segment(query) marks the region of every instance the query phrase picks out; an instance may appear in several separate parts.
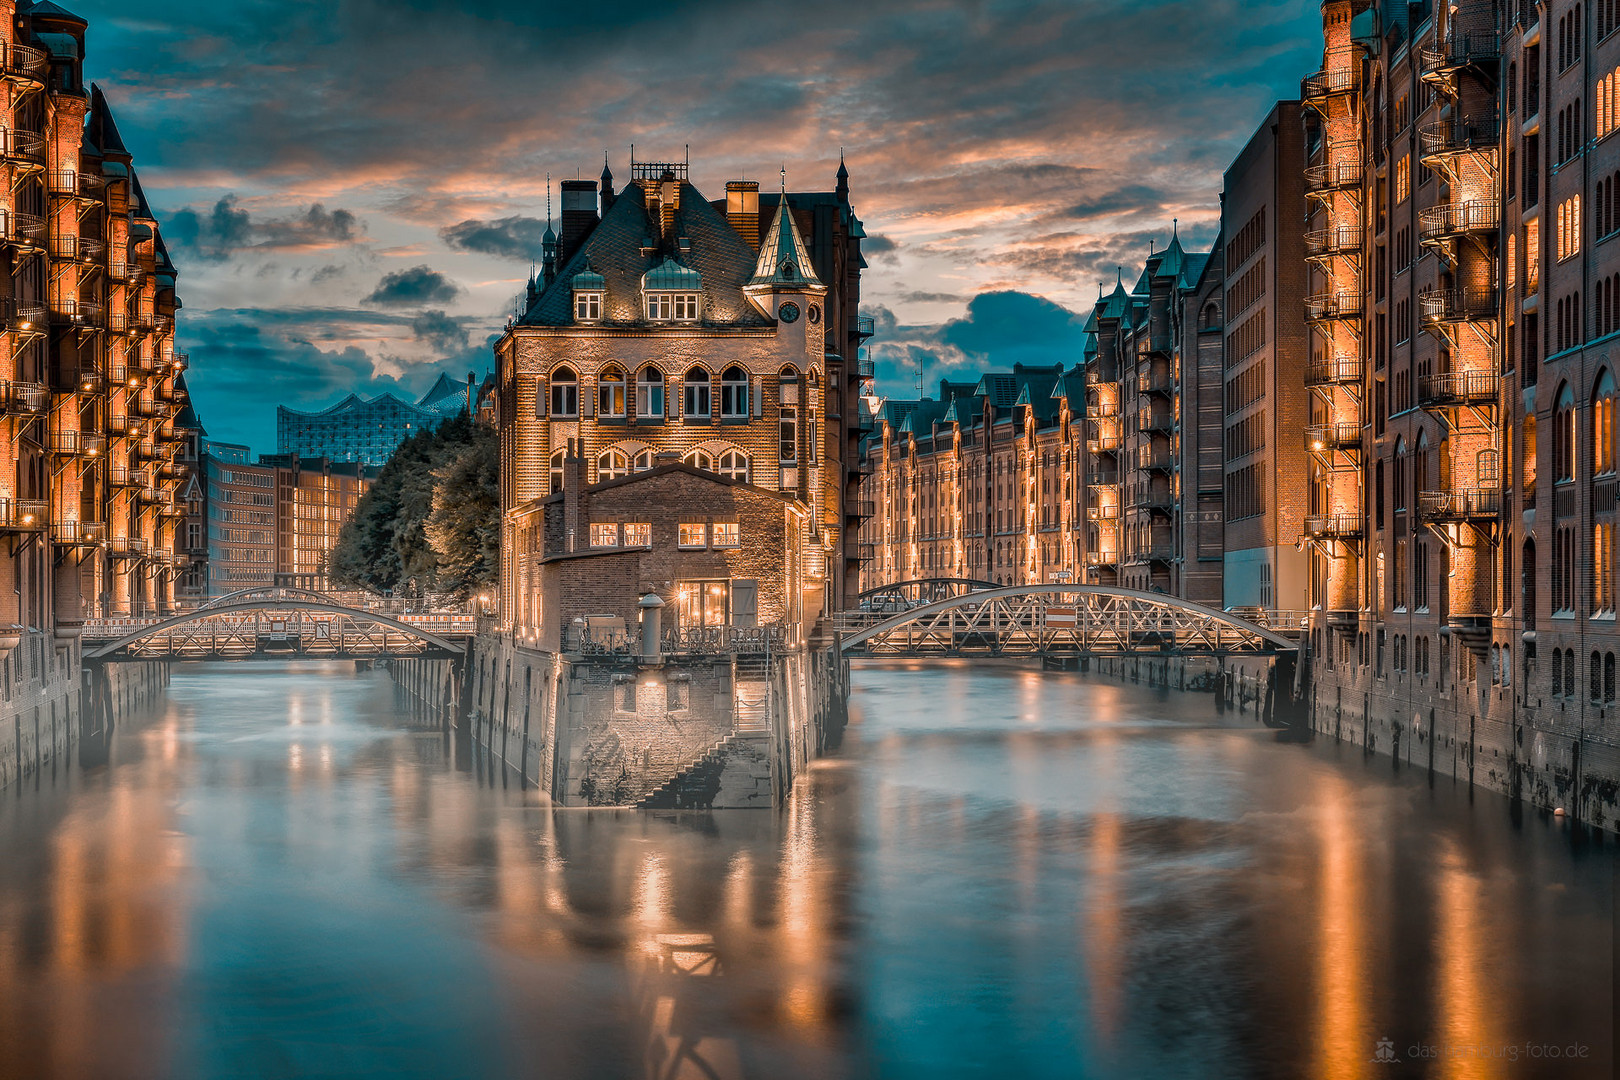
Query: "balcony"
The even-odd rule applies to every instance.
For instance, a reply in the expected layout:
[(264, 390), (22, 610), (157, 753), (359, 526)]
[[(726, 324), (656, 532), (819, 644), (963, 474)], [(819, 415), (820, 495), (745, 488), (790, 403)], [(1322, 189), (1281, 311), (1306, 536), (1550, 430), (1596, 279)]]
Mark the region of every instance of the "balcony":
[(1086, 511), (1087, 520), (1096, 521), (1113, 520), (1119, 516), (1119, 507), (1113, 504), (1103, 506), (1087, 506)]
[(1135, 427), (1138, 432), (1143, 433), (1169, 434), (1174, 429), (1174, 415), (1168, 411), (1144, 410), (1137, 413), (1135, 419)]
[(53, 197), (78, 199), (86, 201), (98, 201), (106, 185), (105, 180), (99, 175), (73, 170), (52, 170), (46, 174), (46, 184), (48, 192)]
[(1138, 469), (1144, 471), (1171, 472), (1175, 466), (1175, 461), (1171, 451), (1167, 448), (1144, 447), (1138, 448), (1136, 462)]
[(1304, 531), (1307, 536), (1316, 539), (1326, 539), (1345, 540), (1360, 539), (1363, 534), (1364, 520), (1361, 515), (1350, 514), (1308, 515), (1304, 521)]
[(38, 414), (48, 408), (50, 396), (47, 387), (42, 383), (11, 381), (0, 381), (0, 411), (7, 415), (29, 415)]
[(1142, 395), (1156, 395), (1168, 397), (1174, 393), (1174, 380), (1172, 375), (1167, 371), (1140, 373), (1137, 380), (1137, 392)]
[(1494, 520), (1500, 516), (1502, 508), (1502, 495), (1500, 489), (1482, 488), (1467, 488), (1447, 491), (1432, 491), (1420, 492), (1418, 498), (1418, 512), (1423, 521), (1440, 524), (1465, 523)]
[(102, 435), (77, 431), (63, 431), (48, 434), (48, 449), (53, 454), (60, 457), (92, 458), (104, 453), (106, 446), (106, 439)]
[(1351, 57), (1344, 67), (1319, 71), (1304, 78), (1301, 84), (1301, 97), (1308, 104), (1322, 103), (1335, 96), (1353, 94), (1359, 90), (1361, 83), (1361, 69), (1359, 61)]
[(1421, 376), (1418, 381), (1418, 401), (1422, 408), (1444, 408), (1462, 406), (1496, 404), (1499, 395), (1501, 380), (1497, 374), (1483, 371), (1469, 371), (1434, 374)]
[(47, 221), (39, 216), (11, 210), (0, 209), (0, 242), (17, 247), (31, 250), (36, 249), (45, 244), (49, 230)]
[(42, 84), (48, 69), (48, 58), (45, 51), (17, 44), (5, 43), (0, 46), (0, 70), (8, 81), (32, 84)]
[(108, 313), (106, 321), (106, 327), (109, 332), (120, 335), (130, 333), (132, 323), (126, 311), (118, 310), (113, 310)]
[(61, 546), (76, 547), (88, 547), (97, 545), (104, 541), (106, 534), (106, 528), (103, 522), (58, 522), (50, 526), (51, 538), (54, 543)]
[(1335, 450), (1348, 449), (1359, 449), (1361, 444), (1361, 426), (1356, 423), (1331, 423), (1327, 424), (1308, 425), (1304, 430), (1304, 444), (1307, 451), (1319, 453)]
[(1336, 292), (1312, 295), (1305, 300), (1306, 319), (1315, 322), (1322, 322), (1334, 320), (1360, 320), (1364, 310), (1364, 295), (1358, 292)]
[(860, 519), (869, 519), (876, 516), (876, 507), (875, 500), (866, 500), (856, 499), (845, 501), (845, 511), (846, 517)]
[(1142, 509), (1169, 513), (1175, 503), (1168, 484), (1148, 484), (1134, 485), (1130, 488), (1127, 500), (1127, 507), (1133, 510)]
[(1359, 385), (1363, 379), (1366, 365), (1360, 357), (1347, 356), (1326, 358), (1318, 358), (1308, 361), (1305, 374), (1306, 386), (1334, 386)]
[(145, 461), (159, 461), (163, 456), (154, 440), (147, 438), (139, 440), (130, 451), (135, 458)]
[(113, 487), (128, 488), (138, 488), (147, 486), (150, 482), (147, 474), (143, 471), (124, 467), (114, 467), (109, 470), (109, 482)]
[(1087, 404), (1084, 418), (1089, 421), (1111, 420), (1119, 417), (1119, 407), (1116, 402), (1108, 401), (1100, 401)]
[(45, 136), (36, 132), (12, 129), (0, 129), (0, 157), (14, 167), (29, 172), (44, 170), (47, 146)]
[(859, 562), (866, 563), (870, 563), (876, 561), (876, 543), (864, 543), (855, 544), (856, 557)]
[(1306, 187), (1307, 193), (1316, 194), (1357, 187), (1364, 181), (1364, 167), (1358, 159), (1308, 167), (1305, 172)]
[(1499, 145), (1499, 126), (1495, 118), (1479, 119), (1449, 119), (1429, 123), (1419, 129), (1420, 148), (1424, 159), (1434, 159), (1457, 154), (1494, 151)]
[[(176, 371), (183, 371), (189, 366), (189, 354), (182, 352), (174, 352), (168, 359), (168, 363)], [(870, 365), (870, 361), (863, 361), (863, 364)], [(867, 370), (863, 366), (862, 371)]]
[(1361, 226), (1349, 225), (1339, 225), (1328, 229), (1311, 231), (1304, 234), (1305, 253), (1309, 257), (1324, 257), (1359, 254), (1362, 244), (1364, 231)]
[(1498, 311), (1498, 297), (1495, 289), (1483, 288), (1437, 289), (1419, 295), (1420, 314), (1425, 323), (1442, 324), (1494, 319)]
[(98, 326), (102, 320), (103, 308), (99, 303), (75, 298), (64, 298), (52, 304), (50, 314), (52, 322), (83, 327), (91, 327)]
[(863, 398), (858, 404), (856, 420), (852, 430), (870, 432), (876, 430), (876, 418)]
[(1118, 556), (1116, 551), (1108, 550), (1094, 551), (1088, 549), (1085, 553), (1085, 561), (1088, 566), (1117, 566)]
[(105, 422), (105, 429), (109, 435), (123, 437), (139, 430), (140, 426), (139, 421), (125, 415), (109, 415)]
[(1110, 436), (1102, 436), (1087, 440), (1086, 445), (1087, 452), (1091, 454), (1115, 454), (1120, 450), (1121, 438), (1115, 434)]
[(71, 236), (57, 236), (51, 238), (49, 244), (51, 259), (60, 262), (71, 262), (98, 263), (105, 252), (105, 243), (99, 239)]
[(35, 301), (21, 301), (13, 299), (4, 302), (4, 308), (7, 331), (15, 333), (29, 333), (41, 330), (46, 320), (46, 309), (44, 305)]
[(157, 513), (159, 517), (187, 517), (188, 510), (185, 503), (178, 501), (174, 496), (167, 496), (157, 507)]
[(1116, 487), (1120, 482), (1119, 474), (1112, 470), (1088, 470), (1085, 475), (1085, 483), (1091, 487)]
[(149, 549), (148, 541), (141, 537), (115, 536), (108, 541), (109, 552), (115, 557), (124, 558), (139, 558), (144, 556)]
[(856, 363), (856, 369), (857, 377), (861, 379), (871, 379), (875, 377), (875, 360), (868, 357), (858, 357)]
[(1420, 237), (1427, 242), (1445, 241), (1469, 235), (1495, 233), (1500, 228), (1500, 207), (1495, 201), (1472, 200), (1458, 203), (1444, 203), (1419, 210)]
[(875, 318), (871, 316), (862, 316), (858, 315), (855, 319), (854, 332), (863, 341), (875, 336)]
[(92, 368), (83, 368), (65, 373), (57, 393), (62, 394), (89, 394), (105, 392), (106, 380), (102, 374)]
[(1161, 541), (1127, 552), (1126, 562), (1130, 564), (1141, 564), (1153, 562), (1170, 562), (1175, 560), (1175, 553), (1173, 544), (1167, 541)]
[(42, 500), (0, 498), (0, 531), (13, 532), (39, 532), (47, 529), (48, 504)]
[(1439, 45), (1419, 48), (1417, 52), (1421, 78), (1431, 81), (1443, 80), (1462, 68), (1477, 65), (1491, 65), (1501, 59), (1501, 39), (1490, 18), (1460, 19), (1453, 14), (1447, 38)]

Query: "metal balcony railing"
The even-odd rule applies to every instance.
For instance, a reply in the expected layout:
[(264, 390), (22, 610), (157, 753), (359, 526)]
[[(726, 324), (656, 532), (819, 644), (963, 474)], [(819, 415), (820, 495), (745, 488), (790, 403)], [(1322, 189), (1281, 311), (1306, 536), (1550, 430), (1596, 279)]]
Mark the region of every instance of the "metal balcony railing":
[(1087, 506), (1086, 511), (1086, 517), (1090, 520), (1096, 521), (1101, 520), (1111, 520), (1119, 517), (1119, 506), (1114, 504), (1103, 506)]
[(1419, 515), (1423, 520), (1438, 523), (1463, 523), (1493, 519), (1501, 516), (1502, 496), (1500, 489), (1484, 488), (1464, 488), (1445, 491), (1427, 491), (1419, 493), (1418, 504)]
[(1360, 515), (1350, 514), (1332, 514), (1330, 515), (1310, 515), (1305, 518), (1304, 529), (1306, 535), (1318, 539), (1357, 539), (1363, 535), (1364, 520)]
[(0, 70), (8, 80), (36, 83), (43, 81), (48, 68), (48, 56), (43, 50), (11, 43), (0, 44)]
[(76, 431), (51, 432), (48, 437), (48, 447), (51, 453), (64, 457), (95, 457), (104, 452), (106, 447), (106, 438), (99, 434)]
[(1106, 401), (1090, 403), (1086, 406), (1085, 418), (1092, 421), (1113, 419), (1119, 417), (1119, 407), (1116, 402)]
[(47, 529), (48, 503), (42, 500), (0, 498), (0, 530), (15, 532), (34, 532)]
[(1327, 229), (1308, 232), (1303, 236), (1307, 256), (1319, 256), (1359, 253), (1363, 240), (1363, 228), (1358, 225), (1340, 225)]
[(1164, 472), (1173, 470), (1175, 465), (1174, 457), (1168, 448), (1157, 448), (1144, 446), (1138, 449), (1137, 458), (1137, 466), (1139, 470)]
[(1493, 64), (1501, 58), (1501, 37), (1490, 16), (1460, 19), (1454, 14), (1445, 41), (1417, 49), (1421, 77), (1428, 79), (1440, 78), (1462, 68), (1474, 65)]
[(1128, 495), (1127, 504), (1131, 509), (1146, 509), (1160, 511), (1169, 511), (1174, 504), (1174, 500), (1168, 485), (1145, 484), (1132, 486)]
[(1305, 382), (1309, 386), (1355, 385), (1362, 381), (1365, 371), (1364, 361), (1360, 357), (1348, 356), (1317, 358), (1308, 361), (1305, 374)]
[(1144, 395), (1152, 395), (1169, 396), (1174, 392), (1174, 380), (1171, 374), (1166, 371), (1142, 373), (1138, 375), (1137, 384), (1138, 393)]
[(115, 536), (108, 539), (108, 551), (116, 557), (137, 558), (145, 555), (149, 548), (148, 542), (144, 537)]
[(1476, 119), (1454, 118), (1429, 123), (1419, 128), (1419, 141), (1423, 158), (1433, 158), (1454, 154), (1493, 151), (1499, 146), (1499, 125), (1494, 118)]
[(37, 248), (46, 242), (49, 230), (47, 221), (40, 216), (7, 209), (0, 209), (0, 241), (12, 245), (32, 249)]
[(1420, 313), (1426, 323), (1449, 323), (1493, 319), (1498, 314), (1498, 295), (1496, 290), (1488, 288), (1464, 288), (1460, 289), (1438, 289), (1419, 294)]
[(1301, 86), (1301, 97), (1308, 102), (1317, 102), (1336, 95), (1356, 93), (1361, 83), (1361, 70), (1359, 62), (1352, 59), (1342, 67), (1322, 70), (1303, 78)]
[(1471, 200), (1463, 202), (1444, 203), (1424, 208), (1418, 212), (1421, 237), (1425, 240), (1442, 240), (1470, 234), (1496, 232), (1500, 226), (1500, 206), (1496, 201)]
[(1354, 448), (1359, 448), (1361, 443), (1361, 426), (1355, 423), (1327, 423), (1307, 426), (1304, 430), (1304, 443), (1307, 450), (1313, 452)]
[(43, 329), (47, 312), (44, 305), (36, 301), (21, 301), (13, 299), (4, 302), (4, 310), (7, 330), (16, 333), (25, 333)]
[(131, 319), (125, 310), (112, 310), (107, 314), (106, 323), (107, 330), (113, 334), (122, 335), (130, 332), (132, 324)]
[(1170, 562), (1175, 560), (1175, 552), (1173, 544), (1167, 540), (1153, 543), (1128, 551), (1126, 557), (1126, 562), (1136, 564), (1154, 562)]
[(54, 391), (59, 395), (88, 394), (103, 392), (105, 388), (105, 380), (101, 373), (92, 368), (80, 368), (82, 369), (64, 371)]
[(32, 171), (42, 169), (45, 163), (47, 146), (45, 136), (36, 132), (13, 129), (0, 129), (0, 158), (8, 162), (15, 168), (22, 168)]
[(1089, 454), (1110, 454), (1117, 453), (1120, 447), (1121, 441), (1120, 436), (1102, 436), (1087, 440), (1086, 447)]
[(105, 243), (99, 239), (74, 236), (55, 236), (49, 240), (50, 255), (53, 260), (65, 262), (79, 262), (94, 263), (100, 260), (105, 250)]
[(28, 415), (40, 413), (49, 407), (50, 399), (49, 390), (44, 384), (32, 382), (10, 381), (0, 381), (0, 408), (8, 415)]
[(875, 377), (875, 360), (868, 357), (858, 357), (856, 363), (857, 377), (863, 379), (870, 379)]
[(50, 526), (51, 537), (54, 543), (63, 546), (93, 546), (102, 542), (106, 535), (106, 523), (80, 521), (76, 522), (57, 522)]
[(1344, 319), (1358, 319), (1362, 316), (1364, 308), (1364, 297), (1362, 293), (1342, 292), (1315, 294), (1307, 298), (1305, 302), (1307, 320), (1322, 321)]
[(1108, 470), (1088, 470), (1085, 475), (1085, 481), (1088, 486), (1095, 487), (1116, 487), (1120, 482), (1118, 471)]
[(1309, 192), (1323, 192), (1356, 187), (1362, 183), (1365, 169), (1359, 160), (1353, 161), (1342, 161), (1308, 167), (1305, 172), (1306, 186)]
[(845, 505), (846, 516), (855, 518), (868, 519), (876, 516), (876, 504), (874, 500), (853, 499), (855, 500), (846, 500)]
[(875, 317), (858, 315), (855, 319), (855, 333), (863, 340), (869, 339), (875, 335)]
[(1087, 550), (1085, 554), (1085, 562), (1092, 566), (1113, 566), (1118, 564), (1118, 553), (1113, 550)]
[(81, 326), (96, 326), (101, 322), (103, 313), (102, 305), (96, 302), (73, 298), (64, 298), (51, 304), (52, 321)]
[(1418, 381), (1418, 397), (1420, 406), (1427, 408), (1496, 403), (1502, 382), (1498, 374), (1484, 371), (1468, 371), (1433, 374), (1421, 376)]
[(1136, 431), (1143, 433), (1168, 433), (1172, 431), (1174, 426), (1174, 417), (1169, 411), (1142, 410), (1137, 413), (1135, 419)]

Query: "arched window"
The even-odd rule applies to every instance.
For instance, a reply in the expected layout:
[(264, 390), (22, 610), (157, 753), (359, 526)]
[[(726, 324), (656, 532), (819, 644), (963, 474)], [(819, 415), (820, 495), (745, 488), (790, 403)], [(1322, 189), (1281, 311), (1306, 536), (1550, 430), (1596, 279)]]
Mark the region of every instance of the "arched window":
[(549, 492), (554, 494), (562, 490), (564, 483), (564, 452), (561, 448), (551, 453), (549, 460), (549, 477), (550, 483)]
[(636, 414), (638, 419), (646, 420), (661, 419), (665, 412), (665, 381), (662, 371), (655, 367), (648, 366), (643, 368), (638, 375), (636, 387)]
[(1393, 472), (1394, 481), (1393, 486), (1393, 506), (1397, 512), (1405, 510), (1407, 506), (1406, 497), (1406, 484), (1407, 452), (1404, 438), (1398, 438), (1395, 450), (1395, 464)]
[(736, 450), (726, 452), (720, 456), (716, 471), (722, 476), (735, 480), (747, 482), (749, 478), (749, 460), (746, 454)]
[(654, 455), (652, 449), (643, 449), (636, 454), (632, 466), (633, 472), (643, 472), (654, 468)]
[(1574, 480), (1576, 421), (1574, 395), (1568, 384), (1563, 384), (1557, 396), (1554, 417), (1554, 452), (1555, 480), (1559, 482)]
[(629, 459), (623, 451), (616, 449), (610, 449), (599, 456), (597, 460), (597, 481), (604, 481), (622, 478), (630, 473)]
[(1615, 407), (1616, 385), (1612, 373), (1606, 368), (1599, 376), (1594, 389), (1592, 408), (1593, 454), (1593, 475), (1612, 474), (1615, 470)]
[(721, 387), (721, 417), (726, 418), (740, 418), (749, 416), (749, 394), (748, 376), (741, 368), (734, 366), (726, 369), (722, 374)]
[(686, 418), (707, 420), (711, 414), (711, 378), (708, 372), (701, 368), (694, 367), (685, 374), (683, 388), (684, 393), (683, 414)]
[(683, 462), (696, 468), (711, 472), (715, 471), (715, 464), (713, 456), (703, 450), (691, 450), (683, 458)]
[(622, 418), (626, 416), (626, 379), (623, 371), (615, 366), (609, 366), (602, 371), (598, 379), (598, 415), (604, 418)]
[(550, 411), (553, 418), (578, 418), (578, 379), (573, 370), (566, 367), (555, 369), (550, 378)]
[(1602, 684), (1601, 655), (1596, 651), (1592, 651), (1590, 658), (1590, 669), (1589, 688), (1590, 700), (1595, 703), (1600, 703), (1602, 699)]

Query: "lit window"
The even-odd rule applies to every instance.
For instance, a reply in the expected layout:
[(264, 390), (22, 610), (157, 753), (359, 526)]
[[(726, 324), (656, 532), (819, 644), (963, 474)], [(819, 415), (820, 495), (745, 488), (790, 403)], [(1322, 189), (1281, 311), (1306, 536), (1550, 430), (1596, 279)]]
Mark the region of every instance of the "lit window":
[(665, 383), (663, 374), (658, 368), (648, 367), (639, 372), (636, 389), (636, 412), (638, 419), (657, 419), (663, 417), (665, 409)]
[(599, 416), (609, 418), (623, 418), (626, 414), (626, 382), (624, 374), (616, 368), (607, 368), (599, 377), (598, 388)]
[(655, 321), (680, 321), (691, 322), (698, 320), (700, 307), (700, 294), (693, 292), (655, 292), (646, 294), (648, 318)]
[(711, 412), (711, 380), (708, 372), (700, 368), (693, 368), (686, 373), (684, 380), (684, 392), (683, 415), (690, 418), (707, 419)]
[(1580, 251), (1582, 235), (1581, 230), (1581, 200), (1579, 195), (1574, 195), (1559, 205), (1557, 211), (1557, 239), (1556, 258), (1562, 260), (1571, 257)]
[(739, 523), (714, 523), (713, 528), (713, 546), (718, 548), (727, 547), (738, 547), (740, 543)]
[(599, 321), (601, 317), (603, 301), (603, 294), (599, 292), (575, 292), (575, 316), (577, 321)]
[(705, 523), (681, 523), (678, 528), (678, 546), (682, 548), (702, 548), (706, 546), (706, 533), (707, 527)]
[(651, 545), (651, 528), (650, 523), (627, 523), (623, 525), (624, 535), (624, 546), (629, 547), (646, 547)]
[(1410, 195), (1411, 186), (1410, 179), (1410, 155), (1400, 157), (1395, 166), (1395, 202), (1398, 204), (1405, 201)]
[(618, 546), (618, 527), (616, 523), (591, 523), (590, 532), (591, 548), (610, 548)]

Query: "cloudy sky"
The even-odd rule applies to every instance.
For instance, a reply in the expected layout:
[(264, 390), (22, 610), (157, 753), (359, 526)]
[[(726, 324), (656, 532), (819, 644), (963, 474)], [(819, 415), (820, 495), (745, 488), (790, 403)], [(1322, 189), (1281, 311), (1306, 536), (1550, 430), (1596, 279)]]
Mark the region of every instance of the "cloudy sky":
[(606, 151), (622, 186), (632, 142), (646, 159), (691, 156), (694, 183), (715, 198), (728, 178), (773, 177), (784, 164), (795, 189), (830, 189), (842, 146), (857, 209), (870, 234), (864, 301), (883, 329), (873, 343), (883, 391), (909, 393), (920, 362), (928, 383), (960, 367), (1072, 359), (1080, 326), (1101, 282), (1166, 240), (1174, 218), (1193, 245), (1213, 236), (1221, 171), (1277, 97), (1291, 95), (1319, 52), (1319, 5), (1301, 0), (829, 0), (816, 4), (697, 2), (556, 3), (551, 0), (73, 0), (64, 4), (91, 21), (86, 74), (106, 90), (182, 275), (181, 341), (192, 355), (191, 390), (212, 436), (273, 450), (275, 402), (320, 408), (351, 392), (421, 392), (440, 371), (487, 370), (490, 344), (520, 294), (544, 227), (546, 178), (596, 177)]

